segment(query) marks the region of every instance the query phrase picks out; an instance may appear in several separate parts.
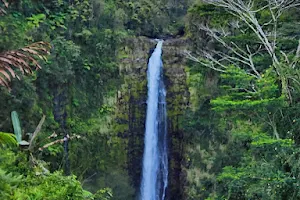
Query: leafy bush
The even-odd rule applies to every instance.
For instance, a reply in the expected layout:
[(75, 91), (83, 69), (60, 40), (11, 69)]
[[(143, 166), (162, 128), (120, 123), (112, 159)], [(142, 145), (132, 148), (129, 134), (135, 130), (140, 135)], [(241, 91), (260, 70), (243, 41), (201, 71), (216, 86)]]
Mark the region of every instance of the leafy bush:
[[(94, 195), (84, 190), (79, 182), (74, 175), (70, 176), (65, 176), (59, 171), (52, 173), (45, 171), (44, 167), (36, 163), (42, 163), (39, 161), (30, 161), (35, 164), (33, 166), (27, 165), (29, 164), (24, 158), (24, 153), (20, 152), (16, 155), (13, 151), (6, 149), (1, 149), (0, 152), (0, 199), (15, 200), (27, 200), (31, 199), (40, 200), (63, 200), (67, 199), (74, 200), (92, 199), (107, 200), (111, 198), (112, 196), (110, 189), (102, 189)], [(42, 173), (38, 172), (42, 170)]]

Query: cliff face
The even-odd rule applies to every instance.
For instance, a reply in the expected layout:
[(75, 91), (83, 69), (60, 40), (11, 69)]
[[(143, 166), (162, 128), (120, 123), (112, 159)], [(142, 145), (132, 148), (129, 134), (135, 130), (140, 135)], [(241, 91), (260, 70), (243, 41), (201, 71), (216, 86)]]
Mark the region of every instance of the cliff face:
[(189, 99), (189, 95), (187, 86), (186, 82), (185, 63), (186, 61), (183, 52), (188, 46), (188, 42), (184, 40), (178, 39), (174, 39), (172, 40), (167, 40), (164, 44), (163, 52), (164, 73), (166, 79), (167, 95), (168, 123), (169, 145), (169, 155), (170, 159), (169, 174), (169, 199), (183, 199), (184, 177), (182, 171), (183, 155), (184, 151), (183, 140), (183, 131), (181, 125), (182, 117), (185, 110), (188, 104)]
[[(121, 75), (124, 77), (124, 82), (118, 92), (118, 102), (116, 130), (121, 138), (123, 136), (127, 143), (127, 165), (129, 174), (136, 189), (138, 189), (140, 184), (142, 164), (144, 132), (145, 128), (147, 89), (147, 62), (157, 42), (154, 40), (143, 37), (138, 37), (126, 41), (119, 53), (120, 62), (119, 67)], [(165, 41), (163, 45), (163, 53), (164, 75), (167, 92), (168, 125), (169, 145), (169, 182), (168, 199), (182, 199), (184, 179), (182, 175), (183, 143), (183, 132), (181, 126), (181, 119), (184, 111), (187, 106), (189, 97), (188, 89), (186, 84), (185, 61), (185, 57), (183, 51), (188, 48), (188, 42), (183, 39), (171, 39)]]

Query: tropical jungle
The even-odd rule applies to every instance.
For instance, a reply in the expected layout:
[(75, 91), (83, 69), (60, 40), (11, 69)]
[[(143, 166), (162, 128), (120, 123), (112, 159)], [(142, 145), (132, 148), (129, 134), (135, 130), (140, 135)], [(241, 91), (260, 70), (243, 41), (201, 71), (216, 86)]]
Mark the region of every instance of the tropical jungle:
[[(0, 0), (0, 199), (7, 200), (255, 200), (300, 200), (300, 0)], [(147, 167), (156, 162), (156, 158), (163, 162), (154, 166), (154, 182), (147, 186), (146, 182)], [(160, 80), (148, 78), (155, 63), (160, 67)], [(155, 149), (148, 152), (157, 153), (154, 158), (147, 157), (148, 144), (152, 142)], [(149, 131), (151, 112), (155, 117), (152, 124), (156, 131)], [(150, 83), (159, 83), (155, 96), (150, 96), (155, 84)], [(156, 143), (147, 137), (147, 133), (156, 135)], [(149, 186), (157, 193), (148, 196)], [(157, 97), (154, 104), (151, 97)]]

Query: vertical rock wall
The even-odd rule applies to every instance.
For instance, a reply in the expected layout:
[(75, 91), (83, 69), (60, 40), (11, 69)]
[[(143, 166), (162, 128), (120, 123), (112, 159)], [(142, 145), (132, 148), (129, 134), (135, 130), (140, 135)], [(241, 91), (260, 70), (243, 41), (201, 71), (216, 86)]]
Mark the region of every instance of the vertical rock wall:
[[(154, 40), (142, 37), (129, 39), (119, 51), (120, 64), (119, 65), (120, 73), (124, 78), (124, 82), (118, 92), (117, 124), (115, 128), (119, 135), (125, 139), (127, 143), (127, 169), (133, 184), (138, 191), (140, 184), (142, 165), (142, 160), (144, 144), (144, 138), (146, 111), (147, 87), (147, 65), (148, 59), (157, 42)], [(189, 95), (186, 83), (185, 62), (183, 52), (188, 46), (188, 42), (182, 39), (171, 39), (165, 41), (163, 45), (163, 57), (165, 82), (167, 89), (168, 130), (169, 138), (169, 176), (168, 199), (172, 199), (177, 200), (182, 199), (184, 184), (184, 178), (182, 174), (181, 168), (183, 156), (183, 133), (180, 124), (181, 118), (188, 103)]]
[(172, 39), (165, 41), (163, 49), (163, 57), (165, 81), (167, 89), (167, 105), (168, 123), (169, 145), (169, 178), (168, 199), (172, 200), (179, 199), (183, 199), (183, 192), (185, 176), (184, 178), (181, 168), (182, 169), (184, 147), (183, 144), (184, 136), (183, 131), (181, 126), (181, 122), (183, 114), (188, 105), (189, 96), (188, 89), (186, 82), (185, 63), (186, 61), (184, 56), (183, 51), (188, 48), (188, 43), (186, 40), (178, 39)]

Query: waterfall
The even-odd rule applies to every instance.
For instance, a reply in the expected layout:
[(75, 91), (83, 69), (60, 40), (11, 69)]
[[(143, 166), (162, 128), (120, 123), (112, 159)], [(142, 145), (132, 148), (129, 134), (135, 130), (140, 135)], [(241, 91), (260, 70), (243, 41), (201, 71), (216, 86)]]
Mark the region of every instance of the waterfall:
[(148, 80), (148, 89), (147, 112), (146, 121), (145, 142), (143, 162), (143, 169), (141, 189), (141, 200), (164, 200), (166, 195), (166, 191), (168, 184), (168, 165), (167, 142), (167, 124), (166, 101), (166, 92), (163, 80), (163, 75), (162, 71), (163, 67), (161, 56), (162, 52), (162, 47), (163, 41), (159, 41), (154, 51), (149, 60), (147, 76)]

